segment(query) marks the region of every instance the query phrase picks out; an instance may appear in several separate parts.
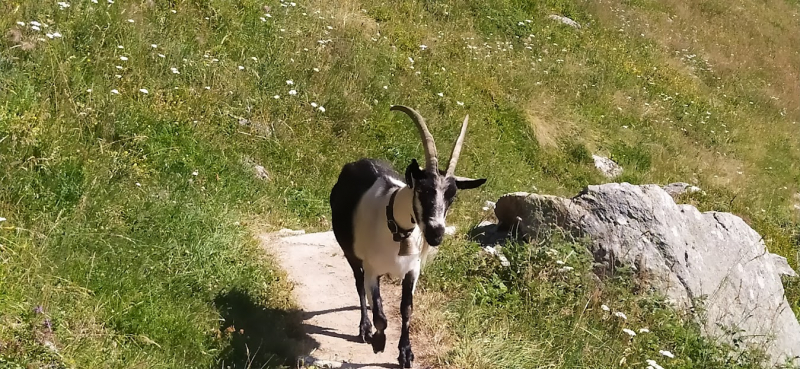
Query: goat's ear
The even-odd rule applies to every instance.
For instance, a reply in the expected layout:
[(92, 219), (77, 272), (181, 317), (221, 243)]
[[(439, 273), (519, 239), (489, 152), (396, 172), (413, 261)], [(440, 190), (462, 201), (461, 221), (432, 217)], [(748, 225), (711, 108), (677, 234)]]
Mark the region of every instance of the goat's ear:
[(405, 177), (406, 183), (412, 189), (414, 184), (414, 179), (421, 178), (423, 174), (416, 159), (412, 159), (411, 164), (407, 168), (405, 173)]
[(488, 180), (484, 178), (480, 179), (474, 179), (463, 177), (454, 176), (456, 182), (456, 186), (459, 190), (472, 189), (476, 188), (484, 184)]

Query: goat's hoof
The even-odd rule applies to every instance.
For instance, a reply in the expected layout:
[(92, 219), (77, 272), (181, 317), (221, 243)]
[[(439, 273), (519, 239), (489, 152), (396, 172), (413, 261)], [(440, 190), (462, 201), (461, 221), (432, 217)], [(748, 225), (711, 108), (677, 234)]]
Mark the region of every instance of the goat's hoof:
[(362, 327), (360, 329), (359, 336), (362, 342), (364, 343), (371, 342), (373, 337), (371, 330), (372, 326), (370, 326), (366, 328)]
[(414, 360), (414, 355), (411, 349), (410, 345), (400, 348), (400, 353), (398, 359), (401, 368), (412, 368), (412, 363)]
[(384, 333), (379, 331), (377, 332), (375, 332), (375, 333), (372, 337), (371, 343), (373, 348), (374, 353), (383, 352), (385, 348), (386, 341), (386, 337)]

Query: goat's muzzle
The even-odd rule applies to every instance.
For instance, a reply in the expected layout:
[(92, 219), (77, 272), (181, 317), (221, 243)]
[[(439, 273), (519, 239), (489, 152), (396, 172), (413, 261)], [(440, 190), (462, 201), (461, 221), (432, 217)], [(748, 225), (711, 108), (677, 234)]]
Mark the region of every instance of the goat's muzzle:
[(442, 243), (445, 232), (445, 227), (442, 225), (435, 226), (430, 226), (425, 228), (424, 235), (426, 241), (430, 246), (435, 247), (439, 246)]

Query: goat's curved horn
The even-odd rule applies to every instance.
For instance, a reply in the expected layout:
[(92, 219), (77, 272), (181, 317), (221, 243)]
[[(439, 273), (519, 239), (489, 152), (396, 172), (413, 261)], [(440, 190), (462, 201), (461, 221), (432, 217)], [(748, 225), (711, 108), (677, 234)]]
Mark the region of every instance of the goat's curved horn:
[(450, 160), (446, 174), (448, 176), (453, 176), (458, 161), (465, 136), (467, 129), (469, 115), (467, 115), (464, 120), (462, 126), (459, 137), (457, 139), (451, 155)]
[(400, 111), (405, 113), (415, 122), (421, 137), (425, 153), (426, 163), (426, 170), (438, 171), (438, 155), (434, 140), (427, 127), (424, 118), (416, 111), (408, 107), (400, 105), (394, 105), (389, 109)]

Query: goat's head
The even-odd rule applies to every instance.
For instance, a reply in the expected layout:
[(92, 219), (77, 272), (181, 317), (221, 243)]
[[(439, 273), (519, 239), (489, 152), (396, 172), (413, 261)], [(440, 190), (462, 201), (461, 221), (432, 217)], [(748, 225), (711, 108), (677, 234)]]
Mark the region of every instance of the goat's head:
[(404, 112), (415, 122), (421, 137), (425, 154), (425, 168), (421, 169), (415, 158), (407, 168), (405, 174), (406, 183), (413, 191), (413, 205), (414, 215), (428, 244), (435, 247), (440, 245), (443, 239), (446, 225), (445, 220), (448, 211), (455, 198), (457, 190), (477, 188), (486, 182), (486, 179), (473, 179), (455, 176), (454, 172), (456, 167), (466, 132), (469, 116), (465, 117), (459, 136), (455, 143), (448, 167), (446, 172), (439, 170), (437, 152), (433, 138), (428, 130), (423, 117), (413, 109), (404, 106), (396, 105), (390, 109)]

